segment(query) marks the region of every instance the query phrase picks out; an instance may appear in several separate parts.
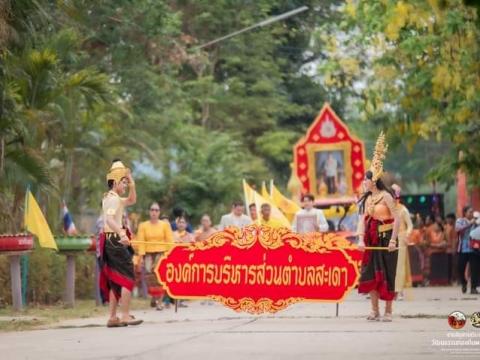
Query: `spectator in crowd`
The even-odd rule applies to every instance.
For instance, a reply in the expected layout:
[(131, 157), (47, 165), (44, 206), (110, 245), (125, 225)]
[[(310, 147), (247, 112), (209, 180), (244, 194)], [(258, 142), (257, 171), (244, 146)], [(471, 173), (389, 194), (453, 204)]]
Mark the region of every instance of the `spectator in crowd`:
[(425, 218), (424, 226), (425, 232), (425, 242), (427, 246), (431, 243), (431, 238), (433, 234), (435, 226), (435, 222), (433, 216), (431, 215), (427, 215)]
[(207, 239), (217, 231), (212, 227), (212, 222), (210, 217), (208, 214), (204, 214), (201, 219), (201, 226), (199, 230), (195, 232), (195, 241), (203, 241)]
[(455, 229), (455, 225), (456, 219), (455, 214), (451, 213), (446, 215), (445, 226), (445, 234), (447, 245), (446, 249), (448, 260), (448, 278), (449, 284), (453, 284), (456, 280), (456, 273), (455, 269), (457, 269), (457, 255), (456, 251), (458, 239)]
[(261, 205), (261, 217), (260, 221), (261, 225), (264, 225), (269, 226), (273, 228), (278, 228), (283, 226), (280, 221), (279, 221), (275, 219), (271, 218), (271, 208), (270, 204), (266, 203), (265, 203)]
[(411, 271), (412, 284), (423, 284), (424, 280), (424, 269), (425, 265), (423, 248), (425, 240), (424, 229), (424, 223), (422, 217), (418, 214), (415, 216), (414, 227), (409, 237), (409, 245), (408, 249)]
[[(172, 212), (173, 220), (171, 223), (171, 227), (173, 231), (177, 230), (177, 223), (178, 219), (182, 217), (186, 219), (187, 218), (187, 214), (185, 210), (183, 208), (179, 207), (175, 207)], [(193, 228), (190, 223), (187, 222), (186, 232), (193, 233)]]
[(314, 203), (315, 197), (311, 194), (305, 194), (302, 198), (303, 205), (303, 209), (299, 210), (296, 214), (293, 221), (292, 226), (293, 231), (298, 233), (319, 232), (328, 232), (329, 226), (322, 210), (314, 208)]
[(251, 218), (244, 214), (244, 207), (243, 203), (239, 201), (235, 201), (232, 206), (231, 212), (222, 216), (219, 226), (219, 230), (224, 230), (226, 227), (233, 226), (240, 228), (244, 227), (251, 224), (252, 222)]
[(479, 294), (476, 288), (478, 284), (478, 273), (480, 269), (479, 262), (479, 255), (474, 252), (470, 245), (470, 233), (475, 224), (475, 220), (473, 216), (473, 210), (471, 206), (464, 206), (462, 213), (462, 217), (457, 219), (455, 226), (455, 229), (458, 235), (458, 244), (457, 248), (458, 256), (458, 275), (462, 288), (462, 293), (466, 293), (468, 280), (465, 275), (465, 271), (468, 263), (470, 266), (471, 280), (470, 284), (471, 288), (471, 294)]
[(431, 229), (427, 251), (427, 256), (429, 256), (429, 282), (433, 285), (446, 285), (448, 282), (448, 258), (446, 253), (447, 245), (446, 237), (442, 223), (436, 221), (431, 225)]
[(149, 288), (149, 292), (151, 296), (151, 306), (159, 310), (163, 309), (162, 301), (163, 299), (163, 294), (157, 290), (159, 288), (154, 271), (155, 265), (163, 254), (173, 246), (173, 234), (169, 223), (160, 220), (160, 206), (158, 202), (154, 202), (150, 205), (149, 212), (149, 220), (139, 224), (136, 241), (140, 242), (138, 246), (138, 253), (140, 257), (140, 263), (143, 263), (145, 270), (147, 283)]
[(256, 222), (258, 218), (258, 214), (256, 205), (255, 203), (251, 203), (249, 206), (249, 211), (250, 217), (252, 221), (252, 222)]
[(424, 223), (422, 218), (418, 216), (415, 216), (414, 225), (414, 227), (409, 237), (410, 245), (414, 245), (421, 246), (424, 242)]
[(173, 234), (175, 242), (180, 243), (190, 243), (195, 241), (193, 234), (189, 233), (187, 230), (188, 223), (185, 217), (178, 217), (176, 223), (177, 230), (174, 231)]

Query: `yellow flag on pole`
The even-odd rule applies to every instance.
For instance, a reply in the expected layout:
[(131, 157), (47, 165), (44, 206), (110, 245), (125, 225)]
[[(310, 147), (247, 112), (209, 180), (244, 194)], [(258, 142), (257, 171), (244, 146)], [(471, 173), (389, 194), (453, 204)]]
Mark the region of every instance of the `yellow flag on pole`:
[(262, 182), (261, 195), (266, 199), (272, 200), (271, 199), (271, 198), (270, 194), (267, 189), (265, 182)]
[(280, 192), (275, 186), (272, 180), (270, 184), (271, 192), (271, 199), (274, 204), (283, 212), (290, 221), (292, 221), (295, 215), (301, 208), (293, 201), (289, 199)]
[(251, 203), (255, 203), (259, 213), (259, 215), (256, 223), (260, 223), (260, 217), (261, 217), (260, 213), (261, 205), (265, 203), (269, 204), (271, 207), (271, 218), (277, 221), (283, 226), (288, 227), (286, 228), (291, 228), (290, 222), (285, 216), (270, 199), (262, 196), (247, 184), (245, 180), (243, 180), (243, 184), (245, 197), (245, 202), (249, 204)]
[(27, 190), (26, 199), (26, 204), (24, 218), (25, 225), (25, 229), (37, 236), (39, 243), (41, 247), (50, 248), (54, 249), (58, 251), (57, 246), (51, 231), (47, 222), (38, 204), (33, 196), (29, 190)]

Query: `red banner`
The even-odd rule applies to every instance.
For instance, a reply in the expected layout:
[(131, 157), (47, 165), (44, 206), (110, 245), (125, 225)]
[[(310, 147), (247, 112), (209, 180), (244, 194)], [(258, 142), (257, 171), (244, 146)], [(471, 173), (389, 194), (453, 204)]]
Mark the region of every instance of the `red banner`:
[(358, 251), (353, 248), (348, 240), (338, 234), (333, 233), (325, 234), (317, 233), (298, 235), (285, 228), (275, 229), (265, 226), (250, 225), (242, 230), (235, 228), (230, 228), (215, 234), (207, 240), (189, 245), (176, 247), (168, 252), (159, 262), (156, 269), (157, 277), (171, 297), (183, 299), (212, 298), (235, 310), (253, 313), (275, 312), (297, 302), (308, 301), (341, 302), (358, 281), (359, 275), (356, 259), (352, 259), (352, 255), (358, 255)]

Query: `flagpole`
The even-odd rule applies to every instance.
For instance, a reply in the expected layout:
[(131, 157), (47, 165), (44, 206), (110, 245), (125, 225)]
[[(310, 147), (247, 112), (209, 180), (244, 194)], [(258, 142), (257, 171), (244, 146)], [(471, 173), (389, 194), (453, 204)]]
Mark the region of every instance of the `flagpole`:
[(28, 199), (30, 191), (30, 184), (28, 184), (27, 187), (25, 196), (24, 209), (24, 216), (23, 227), (26, 232), (27, 230), (26, 222), (26, 218), (28, 210)]
[(249, 201), (246, 189), (246, 180), (244, 179), (242, 179), (243, 190), (244, 194), (245, 207), (247, 215), (250, 217), (251, 217), (249, 206)]

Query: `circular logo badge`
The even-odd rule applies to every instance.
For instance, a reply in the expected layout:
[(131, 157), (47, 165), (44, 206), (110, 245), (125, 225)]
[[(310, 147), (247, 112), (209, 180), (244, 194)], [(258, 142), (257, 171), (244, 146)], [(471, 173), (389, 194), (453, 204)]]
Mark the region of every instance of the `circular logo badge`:
[(464, 327), (466, 322), (466, 318), (465, 314), (459, 311), (453, 311), (448, 317), (448, 322), (451, 328), (456, 329), (460, 329)]
[(475, 328), (480, 328), (480, 312), (474, 312), (470, 317), (470, 319), (472, 326), (477, 327)]

